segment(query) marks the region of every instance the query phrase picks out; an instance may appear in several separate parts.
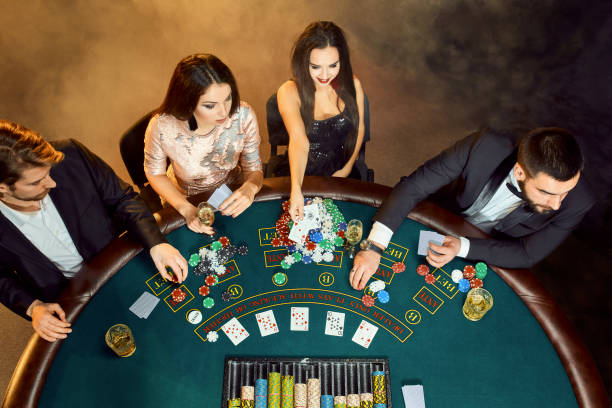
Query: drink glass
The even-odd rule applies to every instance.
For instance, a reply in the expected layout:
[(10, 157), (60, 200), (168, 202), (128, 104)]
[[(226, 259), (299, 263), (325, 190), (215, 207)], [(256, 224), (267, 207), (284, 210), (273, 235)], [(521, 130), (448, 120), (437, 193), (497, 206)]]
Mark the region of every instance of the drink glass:
[(136, 348), (134, 338), (130, 329), (126, 324), (116, 324), (111, 326), (106, 333), (105, 338), (107, 345), (120, 357), (129, 357), (135, 352)]
[(468, 292), (463, 308), (463, 314), (468, 320), (477, 321), (481, 319), (493, 306), (493, 297), (488, 291), (482, 288), (473, 288)]
[(215, 210), (213, 206), (206, 202), (199, 203), (197, 208), (198, 210), (198, 217), (201, 223), (206, 226), (211, 226), (213, 223), (215, 218), (214, 213)]
[(353, 258), (355, 254), (355, 246), (361, 241), (363, 232), (363, 226), (361, 221), (357, 219), (353, 219), (348, 222), (345, 237), (347, 241), (348, 251), (349, 257)]

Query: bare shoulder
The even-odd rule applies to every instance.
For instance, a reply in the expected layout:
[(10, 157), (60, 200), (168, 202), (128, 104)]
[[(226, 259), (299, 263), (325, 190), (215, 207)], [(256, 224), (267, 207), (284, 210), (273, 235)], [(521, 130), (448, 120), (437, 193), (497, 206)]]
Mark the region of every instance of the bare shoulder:
[(295, 105), (300, 106), (300, 100), (298, 91), (296, 83), (292, 80), (288, 80), (282, 84), (279, 88), (277, 92), (277, 101), (279, 105), (279, 109), (281, 104), (285, 106), (290, 106)]
[(363, 90), (362, 85), (359, 79), (355, 76), (353, 76), (355, 89), (358, 96), (361, 94), (363, 94)]

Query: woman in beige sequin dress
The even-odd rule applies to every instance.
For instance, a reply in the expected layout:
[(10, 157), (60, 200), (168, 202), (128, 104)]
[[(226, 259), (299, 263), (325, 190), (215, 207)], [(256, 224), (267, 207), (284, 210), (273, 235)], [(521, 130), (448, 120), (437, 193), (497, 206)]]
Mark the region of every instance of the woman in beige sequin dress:
[(164, 101), (151, 120), (145, 133), (145, 172), (151, 185), (164, 201), (176, 209), (186, 219), (187, 227), (196, 232), (213, 233), (212, 227), (201, 225), (197, 215), (197, 208), (185, 198), (204, 191), (213, 191), (221, 185), (243, 183), (219, 206), (223, 215), (236, 217), (249, 207), (262, 184), (263, 177), (261, 160), (259, 152), (260, 138), (256, 116), (250, 106), (240, 100), (235, 80), (229, 68), (215, 56), (208, 54), (194, 54), (180, 61), (174, 72)]

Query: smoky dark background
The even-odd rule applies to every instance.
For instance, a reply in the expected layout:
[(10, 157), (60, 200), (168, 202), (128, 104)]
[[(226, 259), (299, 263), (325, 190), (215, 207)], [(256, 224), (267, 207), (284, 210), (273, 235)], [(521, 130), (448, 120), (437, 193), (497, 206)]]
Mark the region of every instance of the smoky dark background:
[[(255, 0), (219, 1), (40, 1), (0, 1), (0, 117), (18, 122), (43, 134), (48, 140), (71, 138), (79, 139), (108, 162), (124, 180), (130, 180), (119, 154), (118, 142), (122, 133), (144, 114), (160, 105), (177, 61), (195, 52), (213, 53), (222, 59), (236, 76), (242, 99), (252, 105), (258, 117), (264, 161), (270, 156), (265, 123), (265, 101), (290, 74), (289, 59), (292, 43), (310, 21), (331, 19), (346, 31), (354, 72), (359, 77), (370, 100), (372, 141), (367, 146), (366, 158), (378, 183), (392, 185), (439, 151), (470, 132), (486, 126), (524, 131), (537, 126), (560, 126), (571, 130), (578, 138), (587, 160), (584, 173), (592, 185), (599, 202), (580, 226), (558, 250), (533, 269), (581, 332), (595, 359), (610, 391), (612, 355), (608, 347), (610, 338), (602, 328), (609, 327), (612, 307), (606, 284), (612, 267), (611, 209), (612, 175), (612, 2), (600, 0), (501, 0), (389, 1), (353, 0), (292, 2)], [(2, 339), (3, 347), (16, 350), (2, 357), (5, 385), (30, 332), (29, 325), (2, 308), (0, 314), (9, 334)]]

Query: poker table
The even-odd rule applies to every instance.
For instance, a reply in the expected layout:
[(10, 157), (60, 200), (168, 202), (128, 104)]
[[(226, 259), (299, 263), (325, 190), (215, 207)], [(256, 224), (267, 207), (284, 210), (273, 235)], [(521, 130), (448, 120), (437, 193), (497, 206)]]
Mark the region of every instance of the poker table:
[[(467, 263), (457, 258), (443, 268), (432, 270), (437, 282), (428, 285), (414, 270), (426, 260), (416, 254), (420, 229), (431, 229), (443, 233), (485, 238), (486, 234), (429, 201), (419, 204), (396, 231), (374, 278), (384, 281), (391, 300), (368, 307), (360, 301), (365, 292), (353, 290), (347, 283), (351, 260), (337, 248), (332, 261), (306, 264), (296, 262), (288, 270), (279, 266), (287, 251), (271, 244), (283, 201), (289, 194), (288, 178), (267, 179), (254, 204), (237, 219), (218, 216), (214, 226), (233, 243), (244, 242), (248, 247), (248, 255), (235, 255), (225, 264), (227, 271), (209, 291), (216, 305), (206, 309), (198, 290), (206, 278), (192, 272), (181, 286), (187, 297), (176, 304), (170, 294), (176, 286), (161, 280), (145, 250), (124, 235), (111, 243), (72, 280), (59, 299), (74, 327), (67, 340), (49, 343), (33, 335), (19, 361), (5, 395), (3, 407), (222, 406), (224, 361), (227, 356), (338, 358), (346, 359), (381, 358), (389, 360), (389, 379), (393, 406), (403, 406), (401, 385), (423, 384), (427, 407), (471, 406), (504, 407), (526, 406), (585, 407), (608, 406), (607, 395), (589, 352), (563, 313), (529, 270), (512, 270), (490, 266), (483, 286), (494, 295), (494, 307), (479, 322), (468, 321), (461, 312), (465, 296), (450, 278), (452, 269), (462, 269)], [(305, 197), (331, 198), (347, 221), (354, 218), (362, 220), (366, 236), (377, 208), (390, 191), (390, 187), (350, 180), (306, 177), (303, 188)], [(212, 243), (210, 238), (189, 231), (178, 214), (168, 207), (155, 215), (168, 239), (186, 258)], [(136, 340), (136, 352), (130, 358), (117, 358), (104, 342), (105, 331), (116, 322), (129, 325)], [(145, 290), (161, 300), (147, 319), (140, 319), (128, 309)], [(236, 317), (250, 335), (235, 347), (220, 328), (231, 319)], [(262, 338), (254, 314), (273, 310), (280, 332)], [(352, 341), (352, 335), (363, 320), (379, 328), (367, 349)], [(309, 307), (309, 331), (290, 331), (290, 308)], [(344, 333), (341, 337), (324, 334), (327, 312), (345, 313)], [(188, 319), (190, 310), (202, 313), (202, 320), (193, 325)], [(394, 262), (404, 262), (407, 270), (397, 274), (391, 267)], [(287, 280), (281, 285), (272, 279), (276, 272), (285, 272)], [(208, 341), (207, 334), (212, 331), (219, 333), (217, 342)], [(227, 290), (233, 295), (225, 302), (220, 295)], [(194, 197), (194, 203), (206, 197)]]

